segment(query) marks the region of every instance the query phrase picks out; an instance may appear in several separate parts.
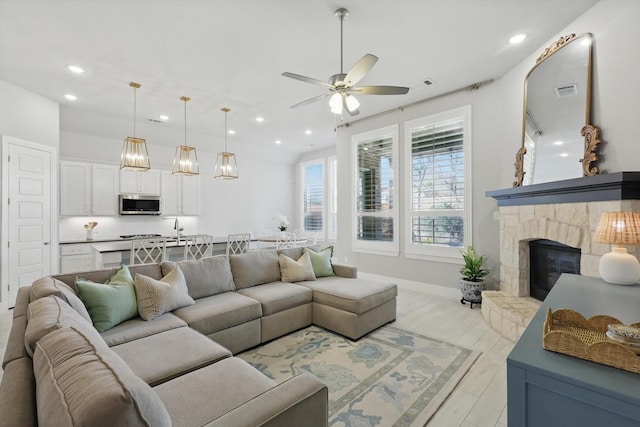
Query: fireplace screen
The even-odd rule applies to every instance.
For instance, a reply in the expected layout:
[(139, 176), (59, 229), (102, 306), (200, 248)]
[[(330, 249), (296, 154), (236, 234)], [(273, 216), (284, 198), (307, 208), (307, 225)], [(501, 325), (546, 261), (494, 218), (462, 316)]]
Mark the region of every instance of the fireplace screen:
[(543, 301), (555, 283), (562, 273), (569, 273), (580, 274), (580, 269), (581, 249), (572, 247), (554, 241), (541, 239), (529, 242), (530, 262), (530, 296), (539, 300)]

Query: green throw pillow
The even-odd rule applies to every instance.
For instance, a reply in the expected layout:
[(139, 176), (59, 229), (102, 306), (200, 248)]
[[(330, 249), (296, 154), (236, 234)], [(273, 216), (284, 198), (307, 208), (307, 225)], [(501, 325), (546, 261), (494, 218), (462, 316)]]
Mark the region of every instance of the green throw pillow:
[(75, 282), (80, 297), (86, 306), (94, 326), (98, 332), (103, 332), (113, 327), (122, 322), (138, 315), (138, 310), (135, 291), (132, 277), (128, 267), (123, 265), (109, 280), (106, 284), (95, 283), (91, 281), (76, 277)]
[(322, 277), (335, 276), (331, 262), (331, 259), (333, 251), (333, 246), (329, 246), (317, 252), (313, 251), (307, 247), (304, 248), (303, 253), (308, 253), (310, 257), (313, 268), (316, 278)]

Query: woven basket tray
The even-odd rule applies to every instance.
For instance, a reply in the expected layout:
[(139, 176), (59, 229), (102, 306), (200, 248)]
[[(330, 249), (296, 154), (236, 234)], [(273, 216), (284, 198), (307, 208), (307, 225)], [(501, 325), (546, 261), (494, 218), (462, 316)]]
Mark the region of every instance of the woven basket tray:
[[(640, 357), (628, 346), (614, 341), (606, 337), (607, 325), (612, 324), (623, 324), (618, 319), (604, 315), (597, 315), (586, 319), (578, 312), (568, 309), (560, 309), (554, 312), (549, 307), (543, 329), (543, 348), (552, 351), (564, 354), (640, 374)], [(635, 323), (630, 326), (640, 327), (640, 323)]]

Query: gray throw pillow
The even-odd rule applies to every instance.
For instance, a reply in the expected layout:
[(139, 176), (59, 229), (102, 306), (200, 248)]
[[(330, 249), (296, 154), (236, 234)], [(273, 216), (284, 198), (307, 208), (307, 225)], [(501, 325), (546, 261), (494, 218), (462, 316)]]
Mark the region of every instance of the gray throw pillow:
[(137, 299), (139, 313), (141, 318), (148, 321), (152, 320), (163, 314), (179, 308), (195, 304), (194, 300), (189, 296), (184, 275), (178, 266), (161, 279), (157, 280), (141, 274), (136, 274), (134, 281)]
[(279, 261), (281, 273), (281, 281), (284, 282), (313, 281), (316, 279), (310, 257), (308, 253), (305, 253), (296, 261), (289, 257), (283, 254), (279, 254)]

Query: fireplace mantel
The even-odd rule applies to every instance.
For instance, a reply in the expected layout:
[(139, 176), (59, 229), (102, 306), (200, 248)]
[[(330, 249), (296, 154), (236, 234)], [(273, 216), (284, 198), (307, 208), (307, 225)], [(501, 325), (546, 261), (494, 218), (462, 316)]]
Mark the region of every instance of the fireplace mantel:
[(640, 172), (618, 172), (614, 173), (604, 174), (589, 177), (585, 177), (497, 190), (487, 191), (486, 196), (495, 198), (499, 206), (512, 206), (546, 204), (587, 202), (619, 200), (635, 200), (640, 199)]

